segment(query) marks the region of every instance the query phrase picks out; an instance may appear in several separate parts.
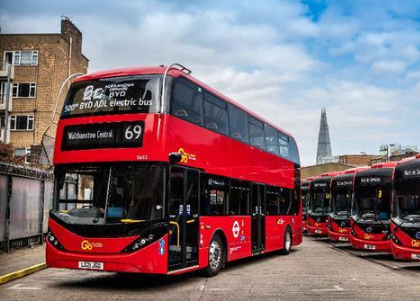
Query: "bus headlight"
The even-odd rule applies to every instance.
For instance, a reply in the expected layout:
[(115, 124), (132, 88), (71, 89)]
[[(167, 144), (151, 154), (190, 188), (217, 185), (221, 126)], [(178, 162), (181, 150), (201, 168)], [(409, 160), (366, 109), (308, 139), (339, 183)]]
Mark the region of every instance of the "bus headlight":
[(151, 244), (159, 239), (164, 236), (165, 233), (167, 233), (167, 225), (158, 225), (158, 226), (150, 228), (141, 233), (140, 236), (131, 243), (124, 249), (122, 251), (123, 253), (134, 252)]
[(54, 235), (50, 229), (47, 234), (47, 239), (50, 243), (51, 245), (60, 250), (62, 250), (64, 249), (60, 242), (58, 240)]

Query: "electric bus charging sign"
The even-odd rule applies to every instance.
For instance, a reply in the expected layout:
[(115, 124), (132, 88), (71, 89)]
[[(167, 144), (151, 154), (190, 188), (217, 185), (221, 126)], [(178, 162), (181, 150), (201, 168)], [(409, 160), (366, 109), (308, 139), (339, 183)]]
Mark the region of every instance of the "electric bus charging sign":
[(136, 121), (134, 122), (121, 122), (109, 123), (87, 124), (67, 126), (64, 129), (62, 144), (62, 151), (109, 148), (128, 148), (141, 147), (143, 142), (144, 122), (142, 121)]

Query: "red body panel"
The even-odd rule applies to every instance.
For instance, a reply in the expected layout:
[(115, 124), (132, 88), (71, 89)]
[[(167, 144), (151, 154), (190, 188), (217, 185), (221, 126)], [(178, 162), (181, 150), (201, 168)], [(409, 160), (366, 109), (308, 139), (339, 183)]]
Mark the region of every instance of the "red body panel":
[(328, 225), (329, 223), (328, 231), (328, 235), (331, 241), (349, 241), (349, 236), (351, 228), (346, 227), (342, 227), (339, 225), (329, 217), (328, 220), (329, 220)]
[[(357, 249), (372, 250), (382, 252), (391, 252), (391, 240), (384, 238), (388, 235), (383, 233), (377, 234), (368, 233), (364, 231), (359, 227), (351, 219), (351, 228), (355, 234), (350, 233), (350, 241), (353, 248)], [(374, 246), (374, 249), (366, 247), (367, 246)]]
[(420, 240), (413, 239), (403, 231), (399, 229), (395, 231), (396, 227), (395, 224), (391, 224), (391, 228), (394, 235), (398, 240), (399, 242), (398, 244), (392, 240), (391, 245), (392, 251), (394, 258), (398, 259), (407, 260), (420, 260)]
[(308, 233), (313, 235), (320, 236), (326, 236), (328, 235), (327, 228), (327, 223), (325, 222), (316, 222), (312, 217), (308, 215), (307, 220), (307, 229)]
[[(136, 237), (112, 238), (89, 238), (77, 236), (50, 219), (49, 225), (55, 236), (66, 250), (57, 250), (47, 239), (46, 250), (46, 264), (50, 267), (60, 268), (79, 269), (78, 264), (79, 261), (85, 261), (104, 262), (104, 271), (117, 272), (167, 274), (168, 254), (167, 249), (161, 256), (159, 252), (159, 240), (153, 243), (136, 252), (128, 253), (119, 252), (129, 245)], [(82, 249), (83, 241), (87, 241), (94, 246), (92, 249)], [(166, 234), (163, 238), (167, 247), (168, 244), (168, 238)], [(102, 247), (98, 247), (101, 243)]]

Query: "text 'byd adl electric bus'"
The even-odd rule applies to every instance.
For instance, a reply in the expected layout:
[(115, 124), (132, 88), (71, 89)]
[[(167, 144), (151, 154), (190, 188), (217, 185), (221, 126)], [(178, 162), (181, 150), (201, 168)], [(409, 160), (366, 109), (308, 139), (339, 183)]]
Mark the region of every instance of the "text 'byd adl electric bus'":
[(291, 135), (190, 76), (190, 70), (175, 64), (168, 67), (147, 67), (105, 71), (79, 77), (71, 84), (58, 125), (54, 156), (55, 170), (55, 187), (54, 206), (50, 214), (46, 259), (48, 267), (160, 274), (178, 274), (188, 271), (202, 269), (210, 276), (217, 274), (226, 262), (273, 251), (280, 251), (286, 255), (292, 246), (302, 242), (299, 157), (296, 143)]

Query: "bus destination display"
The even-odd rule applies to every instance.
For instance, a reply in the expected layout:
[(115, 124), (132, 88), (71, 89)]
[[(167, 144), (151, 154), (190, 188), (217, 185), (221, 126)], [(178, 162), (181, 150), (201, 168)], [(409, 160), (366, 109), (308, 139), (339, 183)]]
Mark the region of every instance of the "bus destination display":
[(144, 121), (136, 121), (134, 122), (122, 122), (110, 123), (90, 124), (86, 124), (70, 126), (65, 127), (62, 142), (62, 150), (66, 151), (73, 150), (99, 149), (104, 148), (126, 148), (141, 147), (143, 140)]

